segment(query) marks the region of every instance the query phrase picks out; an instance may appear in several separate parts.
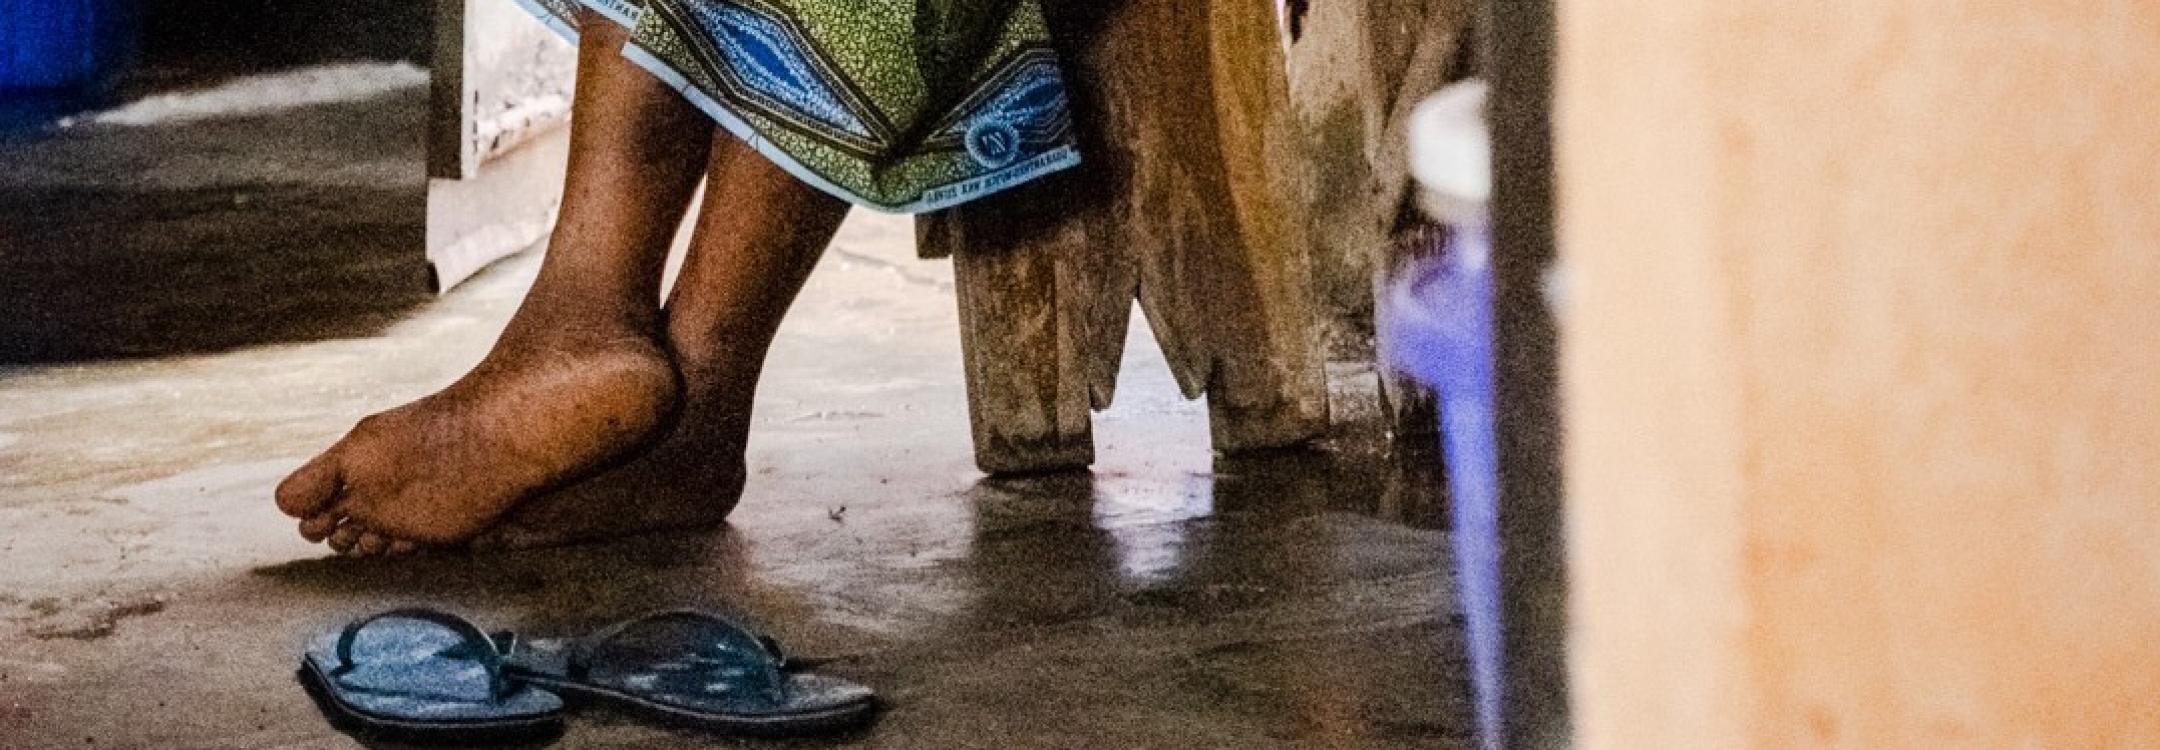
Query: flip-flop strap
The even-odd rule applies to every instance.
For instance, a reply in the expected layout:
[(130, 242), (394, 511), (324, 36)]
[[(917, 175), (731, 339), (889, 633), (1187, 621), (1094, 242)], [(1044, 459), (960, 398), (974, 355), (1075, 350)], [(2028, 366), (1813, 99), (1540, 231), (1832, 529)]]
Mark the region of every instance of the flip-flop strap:
[(440, 626), (456, 634), (462, 639), (459, 645), (472, 654), (472, 660), (480, 664), (488, 675), (491, 701), (498, 702), (511, 692), (511, 685), (503, 670), (503, 658), (496, 641), (475, 624), (457, 615), (428, 608), (402, 608), (373, 615), (350, 622), (340, 634), (336, 647), (337, 666), (332, 670), (331, 677), (343, 676), (356, 668), (352, 651), (360, 632), (370, 625), (388, 619), (416, 620)]
[(786, 652), (778, 641), (767, 635), (758, 634), (757, 639), (772, 657), (778, 671), (782, 673), (804, 673), (819, 667), (842, 661), (847, 657), (822, 656), (818, 657), (805, 657)]
[(572, 643), (567, 656), (566, 674), (571, 680), (584, 681), (589, 677), (593, 658), (601, 648), (633, 631), (668, 622), (684, 622), (719, 627), (741, 635), (743, 640), (755, 646), (753, 656), (773, 694), (768, 697), (776, 701), (783, 700), (786, 682), (779, 674), (786, 666), (777, 641), (753, 631), (730, 619), (699, 610), (679, 609), (656, 612), (620, 622), (606, 627)]

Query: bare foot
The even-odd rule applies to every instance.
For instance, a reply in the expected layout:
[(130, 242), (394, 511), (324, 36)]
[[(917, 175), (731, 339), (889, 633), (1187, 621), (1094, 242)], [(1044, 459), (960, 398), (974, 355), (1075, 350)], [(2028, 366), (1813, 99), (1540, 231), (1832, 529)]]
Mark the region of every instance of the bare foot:
[[(705, 529), (720, 526), (739, 501), (746, 477), (744, 456), (755, 376), (721, 374), (730, 364), (739, 369), (743, 363), (725, 359), (720, 347), (698, 346), (684, 356), (681, 411), (656, 443), (630, 460), (564, 486), (549, 489), (516, 504), (469, 541), (475, 549), (523, 549), (556, 546), (656, 532)], [(332, 533), (329, 545), (350, 557), (405, 553), (439, 545), (423, 544), (349, 520)]]
[(346, 437), (288, 477), (277, 490), (277, 503), (285, 513), (302, 519), (301, 534), (312, 541), (327, 541), (342, 553), (363, 555), (466, 542), (523, 500), (644, 445), (659, 432), (677, 404), (679, 385), (664, 350), (635, 325), (601, 326), (553, 323), (518, 317), (482, 364), (445, 391), (362, 420)]
[[(332, 546), (362, 555), (403, 550), (412, 542), (461, 541), (477, 531), (473, 544), (500, 548), (546, 546), (660, 530), (717, 526), (735, 506), (744, 484), (744, 455), (754, 391), (768, 348), (785, 313), (848, 211), (848, 205), (793, 177), (737, 139), (722, 134), (714, 143), (706, 201), (664, 316), (667, 341), (681, 379), (681, 410), (669, 431), (643, 455), (616, 468), (518, 503), (519, 494), (502, 492), (487, 494), (493, 514), (456, 513), (460, 534), (420, 536), (404, 532), (422, 523), (393, 528), (366, 517), (336, 529), (304, 528), (306, 532), (332, 534)], [(551, 427), (539, 433), (561, 437), (539, 453), (557, 458), (595, 433)], [(523, 491), (545, 483), (515, 484)], [(504, 420), (523, 418), (513, 410)], [(483, 532), (480, 525), (500, 519)]]
[(497, 549), (545, 547), (652, 532), (708, 528), (720, 525), (737, 504), (745, 484), (745, 448), (749, 433), (752, 402), (764, 347), (746, 353), (703, 337), (678, 333), (670, 336), (682, 382), (682, 409), (664, 436), (649, 450), (623, 464), (566, 487), (553, 490), (520, 504), (473, 540), (474, 547)]
[[(745, 479), (743, 441), (709, 421), (692, 419), (688, 414), (653, 449), (620, 466), (521, 503), (473, 540), (472, 547), (484, 549), (517, 549), (553, 546), (653, 532), (712, 528), (722, 524), (741, 496)], [(685, 398), (701, 400), (696, 394)]]

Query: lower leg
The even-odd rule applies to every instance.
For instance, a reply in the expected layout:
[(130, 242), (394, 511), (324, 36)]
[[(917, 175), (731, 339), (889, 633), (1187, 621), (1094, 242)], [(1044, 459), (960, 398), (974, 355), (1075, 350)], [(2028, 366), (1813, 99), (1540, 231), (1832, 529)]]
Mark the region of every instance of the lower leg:
[(767, 354), (785, 315), (849, 211), (849, 205), (788, 174), (769, 159), (755, 157), (747, 146), (728, 138), (738, 155), (714, 160), (712, 185), (726, 185), (725, 203), (701, 211), (691, 252), (667, 303), (665, 328), (687, 391), (696, 390), (700, 398), (685, 404), (683, 431), (703, 433), (738, 447), (746, 441), (754, 393)]
[(399, 539), (441, 543), (468, 537), (525, 496), (596, 465), (642, 442), (658, 429), (677, 401), (677, 379), (659, 339), (658, 285), (668, 246), (705, 162), (711, 123), (674, 92), (620, 56), (627, 32), (596, 14), (586, 13), (572, 126), (568, 177), (557, 225), (535, 284), (486, 359), (457, 383), (426, 399), (366, 419), (347, 437), (289, 477), (277, 490), (280, 509), (302, 519), (301, 534), (312, 540), (330, 539), (339, 551), (377, 552)]
[(567, 317), (648, 331), (658, 330), (661, 274), (668, 252), (709, 156), (712, 122), (677, 93), (621, 55), (628, 31), (589, 8), (580, 12), (581, 37), (566, 179), (558, 217), (540, 273), (513, 323)]
[(669, 433), (648, 452), (622, 466), (520, 505), (475, 543), (498, 547), (533, 547), (657, 530), (710, 526), (723, 520), (739, 499), (744, 479), (743, 460), (755, 387), (768, 349), (786, 312), (846, 214), (848, 205), (794, 178), (738, 140), (722, 134), (714, 149), (706, 197), (687, 258), (665, 309), (665, 332), (683, 379), (683, 406)]

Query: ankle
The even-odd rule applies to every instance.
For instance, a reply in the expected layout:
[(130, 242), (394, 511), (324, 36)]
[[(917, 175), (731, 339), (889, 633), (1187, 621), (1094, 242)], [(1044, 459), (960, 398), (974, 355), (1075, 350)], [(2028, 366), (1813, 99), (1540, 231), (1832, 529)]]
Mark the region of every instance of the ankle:
[(584, 331), (612, 334), (633, 333), (643, 338), (657, 339), (662, 331), (661, 312), (654, 300), (607, 290), (568, 289), (536, 286), (528, 292), (510, 323), (510, 332), (520, 331), (543, 334)]

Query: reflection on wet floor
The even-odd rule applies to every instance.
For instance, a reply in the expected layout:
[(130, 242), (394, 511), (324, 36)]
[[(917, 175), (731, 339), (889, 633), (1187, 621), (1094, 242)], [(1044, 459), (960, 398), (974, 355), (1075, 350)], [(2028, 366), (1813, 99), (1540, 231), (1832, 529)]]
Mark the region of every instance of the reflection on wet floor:
[[(721, 533), (672, 535), (576, 549), (349, 564), (318, 560), (265, 568), (254, 579), (281, 599), (329, 602), (322, 623), (387, 597), (445, 603), (493, 615), (535, 636), (583, 632), (630, 612), (693, 604), (730, 611), (771, 628), (797, 653), (841, 658), (835, 672), (879, 686), (895, 705), (878, 729), (855, 740), (876, 747), (1469, 747), (1467, 687), (1440, 535), (1338, 508), (1326, 494), (1305, 494), (1346, 473), (1323, 453), (1274, 457), (1236, 472), (1152, 477), (1135, 471), (976, 481), (949, 497), (873, 503), (804, 527), (754, 515)], [(632, 747), (667, 734), (605, 717), (572, 729), (571, 746)]]

